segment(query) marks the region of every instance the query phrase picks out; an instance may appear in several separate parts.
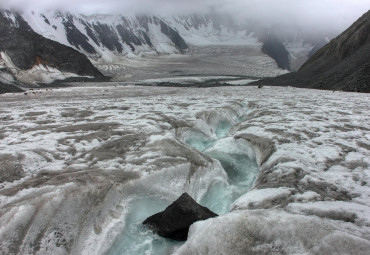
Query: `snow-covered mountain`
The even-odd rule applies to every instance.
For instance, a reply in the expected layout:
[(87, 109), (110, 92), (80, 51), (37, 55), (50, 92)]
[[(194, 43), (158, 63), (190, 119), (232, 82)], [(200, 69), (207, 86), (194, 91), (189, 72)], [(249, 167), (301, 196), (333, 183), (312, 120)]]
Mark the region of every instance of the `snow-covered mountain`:
[(0, 67), (1, 71), (0, 78), (0, 83), (18, 85), (14, 83), (26, 84), (49, 83), (54, 81), (73, 77), (96, 78), (102, 78), (103, 76), (91, 63), (86, 56), (71, 48), (52, 40), (45, 38), (34, 32), (22, 18), (15, 16), (11, 16), (15, 19), (10, 22), (8, 18), (0, 14)]
[(17, 26), (26, 23), (30, 26), (33, 31), (45, 37), (74, 48), (94, 59), (101, 58), (109, 58), (110, 54), (122, 55), (132, 57), (146, 53), (152, 54), (161, 53), (171, 54), (172, 53), (184, 53), (189, 47), (181, 36), (161, 18), (154, 16), (130, 16), (108, 15), (94, 15), (90, 16), (78, 15), (73, 15), (69, 13), (53, 12), (38, 13), (33, 11), (18, 14), (8, 11), (2, 13)]
[[(281, 34), (279, 29), (266, 25), (262, 25), (253, 21), (238, 22), (228, 17), (216, 14), (206, 15), (173, 16), (169, 17), (136, 15), (127, 16), (119, 15), (83, 15), (50, 11), (46, 12), (26, 11), (19, 13), (8, 11), (2, 11), (1, 14), (18, 27), (28, 28), (45, 37), (71, 47), (85, 54), (91, 59), (96, 61), (101, 60), (112, 63), (118, 57), (127, 57), (131, 58), (145, 54), (172, 54), (185, 53), (190, 46), (219, 45), (244, 45), (257, 42), (261, 44), (267, 41), (271, 42), (270, 37), (278, 38), (278, 47), (271, 45), (275, 49), (266, 51), (278, 64), (282, 69), (296, 69), (307, 59), (309, 54), (319, 43), (303, 37), (297, 33)], [(279, 55), (283, 55), (283, 59), (288, 59), (288, 65), (282, 65), (278, 63), (287, 61), (274, 58)], [(269, 54), (271, 52), (281, 48), (283, 44), (283, 50), (277, 54)]]

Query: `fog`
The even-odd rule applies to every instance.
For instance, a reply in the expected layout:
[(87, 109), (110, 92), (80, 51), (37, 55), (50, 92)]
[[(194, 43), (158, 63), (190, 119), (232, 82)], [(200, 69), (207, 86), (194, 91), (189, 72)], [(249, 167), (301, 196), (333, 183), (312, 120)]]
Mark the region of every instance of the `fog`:
[(0, 0), (0, 7), (5, 8), (12, 8), (24, 10), (52, 10), (57, 9), (75, 13), (92, 14), (98, 13), (131, 15), (136, 14), (147, 14), (170, 15), (203, 14), (213, 12), (233, 17), (236, 21), (254, 20), (261, 21), (271, 25), (278, 25), (293, 24), (303, 30), (310, 30), (314, 29), (338, 32), (342, 31), (351, 24), (365, 12), (370, 9), (370, 0), (201, 0), (186, 0), (107, 0), (103, 1), (99, 0), (18, 0)]

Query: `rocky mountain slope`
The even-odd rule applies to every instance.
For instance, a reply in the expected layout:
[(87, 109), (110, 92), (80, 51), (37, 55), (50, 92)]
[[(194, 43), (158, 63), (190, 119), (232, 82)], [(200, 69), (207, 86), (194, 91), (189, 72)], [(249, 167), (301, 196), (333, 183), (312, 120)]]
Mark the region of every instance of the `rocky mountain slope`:
[(71, 48), (46, 38), (32, 31), (28, 24), (20, 19), (18, 19), (16, 27), (5, 15), (0, 15), (0, 53), (1, 51), (0, 63), (2, 67), (10, 71), (17, 80), (27, 84), (36, 82), (43, 83), (48, 83), (54, 80), (80, 76), (92, 78), (102, 78), (103, 76), (91, 63), (86, 56)]
[(7, 93), (23, 92), (23, 90), (16, 86), (12, 84), (8, 84), (0, 82), (0, 94)]
[(262, 52), (268, 55), (275, 60), (279, 68), (289, 70), (291, 69), (290, 56), (289, 52), (287, 50), (280, 40), (274, 36), (271, 36), (264, 39), (263, 42), (262, 48)]
[[(37, 33), (45, 37), (71, 47), (85, 54), (91, 59), (100, 63), (106, 63), (119, 62), (122, 57), (132, 58), (146, 54), (175, 54), (187, 52), (190, 46), (220, 45), (245, 45), (259, 41), (260, 44), (265, 46), (264, 52), (276, 61), (281, 68), (294, 70), (302, 64), (307, 58), (312, 49), (323, 41), (306, 37), (300, 33), (298, 29), (292, 28), (295, 33), (281, 32), (286, 28), (279, 28), (263, 25), (249, 19), (242, 22), (237, 22), (229, 17), (218, 14), (177, 16), (166, 17), (149, 15), (136, 16), (110, 15), (93, 15), (89, 16), (51, 11), (45, 12), (26, 11), (21, 13), (2, 10), (3, 15), (16, 26), (28, 26)], [(281, 34), (277, 38), (276, 34)]]
[(302, 66), (298, 72), (288, 74), (273, 78), (267, 79), (257, 82), (257, 84), (264, 84), (282, 86), (292, 86), (309, 88), (365, 92), (370, 93), (370, 11), (368, 11), (351, 26), (345, 31), (325, 46), (318, 51)]
[(18, 85), (19, 85), (12, 73), (5, 67), (4, 66), (0, 66), (0, 94), (5, 93), (18, 92), (22, 92), (24, 91), (17, 86)]
[(113, 54), (131, 57), (145, 53), (164, 53), (168, 54), (173, 53), (184, 53), (188, 48), (188, 46), (180, 35), (176, 31), (160, 18), (155, 16), (132, 16), (110, 15), (93, 15), (89, 16), (51, 11), (42, 13), (33, 11), (18, 13), (7, 11), (3, 11), (4, 15), (16, 26), (25, 22), (30, 26), (33, 31), (45, 37), (76, 49), (93, 59), (98, 59), (102, 58), (109, 61)]

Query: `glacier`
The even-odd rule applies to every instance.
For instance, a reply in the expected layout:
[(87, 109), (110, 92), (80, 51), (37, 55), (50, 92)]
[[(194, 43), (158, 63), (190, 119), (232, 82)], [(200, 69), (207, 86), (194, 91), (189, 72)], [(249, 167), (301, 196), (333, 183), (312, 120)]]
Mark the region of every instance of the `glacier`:
[[(26, 94), (0, 94), (0, 160), (0, 254), (131, 254), (135, 253), (156, 254), (366, 254), (370, 248), (370, 138), (369, 95), (365, 94), (311, 90), (287, 87), (223, 87), (207, 88), (134, 86), (115, 82), (101, 84), (87, 83), (65, 88), (34, 89)], [(139, 224), (145, 217), (162, 210), (184, 192), (188, 192), (196, 201), (217, 211), (221, 216), (192, 224), (186, 243), (163, 240)]]

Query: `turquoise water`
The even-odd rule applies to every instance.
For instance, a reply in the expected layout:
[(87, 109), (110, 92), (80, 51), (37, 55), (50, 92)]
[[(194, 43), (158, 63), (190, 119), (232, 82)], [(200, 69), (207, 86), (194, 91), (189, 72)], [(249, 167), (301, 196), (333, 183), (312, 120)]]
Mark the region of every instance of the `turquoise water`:
[[(247, 192), (251, 187), (259, 170), (254, 153), (252, 148), (246, 143), (242, 144), (242, 142), (229, 137), (228, 136), (232, 126), (228, 121), (222, 119), (218, 124), (215, 130), (216, 139), (211, 138), (202, 133), (193, 132), (185, 141), (190, 146), (219, 161), (227, 174), (229, 186), (220, 180), (214, 183), (210, 186), (207, 192), (201, 200), (200, 204), (207, 207), (216, 213), (221, 215), (229, 212), (230, 205), (238, 198)], [(245, 117), (240, 117), (239, 120), (243, 121)]]
[(258, 166), (255, 159), (251, 159), (248, 155), (240, 154), (234, 154), (221, 151), (204, 153), (211, 157), (219, 160), (226, 173), (227, 173), (229, 186), (219, 182), (212, 185), (200, 202), (204, 206), (221, 215), (229, 212), (230, 205), (239, 197), (247, 192), (251, 187), (258, 172)]
[(155, 255), (166, 254), (171, 254), (175, 247), (182, 244), (182, 242), (178, 242), (163, 238), (155, 234), (141, 223), (148, 217), (165, 209), (170, 203), (170, 202), (153, 197), (142, 197), (132, 200), (128, 207), (130, 211), (125, 220), (126, 221), (126, 225), (121, 235), (117, 239), (112, 247), (106, 254), (111, 255), (118, 255), (151, 254)]

